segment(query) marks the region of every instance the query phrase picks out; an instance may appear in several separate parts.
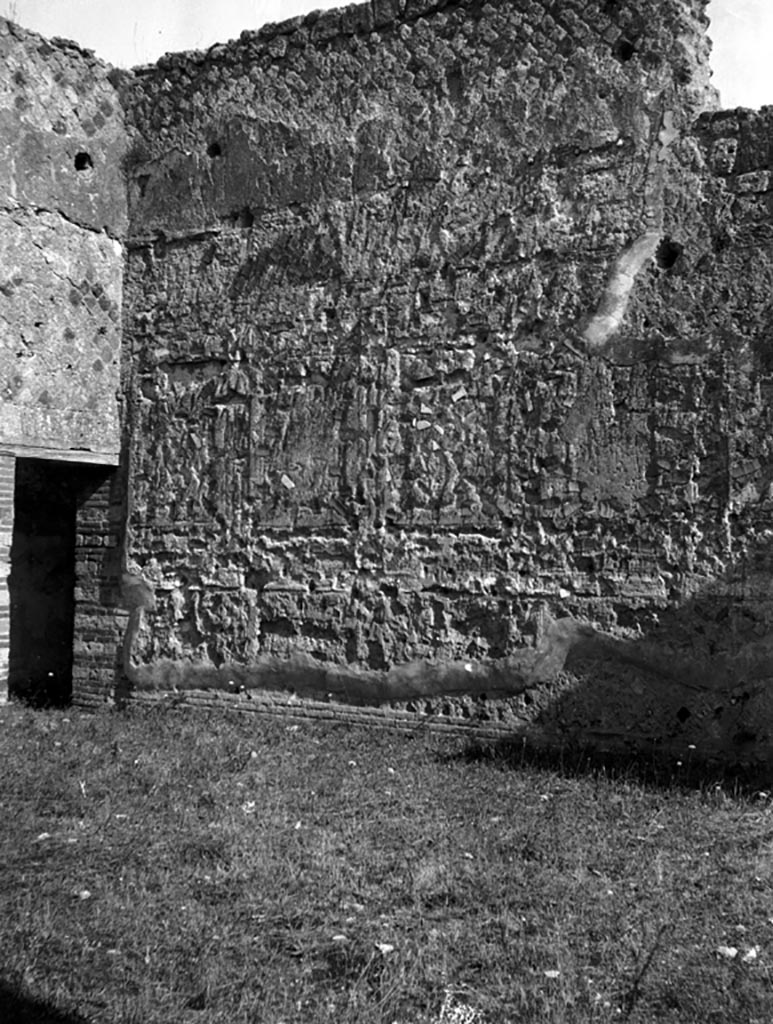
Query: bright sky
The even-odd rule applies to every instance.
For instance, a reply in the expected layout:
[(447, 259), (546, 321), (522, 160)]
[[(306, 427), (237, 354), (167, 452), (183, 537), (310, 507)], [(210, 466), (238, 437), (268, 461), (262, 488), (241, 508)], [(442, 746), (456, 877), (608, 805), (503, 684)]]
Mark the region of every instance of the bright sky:
[[(341, 0), (0, 0), (0, 13), (47, 36), (57, 35), (76, 40), (116, 66), (131, 66), (156, 60), (163, 52), (202, 48), (237, 37), (243, 29), (255, 29), (269, 21), (279, 21), (310, 10), (342, 6)], [(740, 106), (756, 107), (773, 103), (773, 0), (711, 0), (709, 11), (712, 22), (714, 84), (719, 88), (725, 108)]]

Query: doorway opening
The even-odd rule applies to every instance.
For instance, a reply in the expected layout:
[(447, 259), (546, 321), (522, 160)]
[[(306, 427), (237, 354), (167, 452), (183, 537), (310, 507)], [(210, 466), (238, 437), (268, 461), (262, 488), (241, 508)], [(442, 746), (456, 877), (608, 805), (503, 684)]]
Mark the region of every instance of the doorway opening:
[(10, 640), (8, 682), (9, 696), (37, 706), (63, 706), (70, 701), (72, 694), (76, 567), (76, 516), (80, 497), (88, 490), (98, 468), (77, 463), (18, 458), (16, 464), (13, 530), (8, 583), (10, 602)]

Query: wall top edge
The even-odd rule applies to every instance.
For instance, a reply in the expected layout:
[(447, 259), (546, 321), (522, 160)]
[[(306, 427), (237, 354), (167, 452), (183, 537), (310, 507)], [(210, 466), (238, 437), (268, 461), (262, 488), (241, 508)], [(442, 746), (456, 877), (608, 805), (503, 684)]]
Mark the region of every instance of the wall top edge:
[(49, 38), (31, 29), (25, 27), (7, 18), (0, 16), (0, 38), (11, 36), (26, 44), (33, 43), (43, 56), (48, 56), (52, 53), (58, 53), (67, 58), (80, 57), (88, 64), (96, 68), (103, 69), (107, 74), (113, 66), (96, 55), (94, 51), (83, 46), (76, 41), (56, 36)]
[(303, 29), (309, 30), (316, 41), (320, 41), (374, 31), (388, 26), (395, 22), (414, 20), (424, 15), (434, 13), (450, 6), (462, 6), (466, 0), (367, 0), (367, 2), (351, 4), (322, 11), (316, 10), (277, 22), (269, 22), (256, 29), (244, 29), (237, 38), (216, 43), (206, 49), (168, 52), (156, 61), (134, 67), (133, 72), (140, 76), (175, 67), (188, 62), (200, 63), (220, 57), (240, 46), (256, 43), (265, 46), (276, 37), (295, 35)]
[[(335, 39), (369, 34), (416, 21), (421, 18), (467, 7), (472, 17), (480, 17), (496, 5), (484, 0), (368, 0), (368, 2), (352, 4), (323, 11), (316, 10), (278, 22), (268, 23), (256, 29), (244, 29), (238, 38), (214, 44), (206, 49), (165, 53), (155, 62), (139, 65), (123, 73), (143, 77), (193, 64), (202, 64), (214, 61), (232, 59), (235, 51), (247, 48), (271, 53), (280, 37), (285, 37), (285, 45), (325, 44)], [(509, 6), (520, 7), (527, 18), (548, 17), (565, 5), (565, 0), (504, 0)], [(705, 31), (709, 23), (705, 11), (710, 0), (675, 0), (700, 19)], [(624, 2), (621, 6), (626, 9), (630, 3)], [(629, 5), (636, 8), (636, 2)]]

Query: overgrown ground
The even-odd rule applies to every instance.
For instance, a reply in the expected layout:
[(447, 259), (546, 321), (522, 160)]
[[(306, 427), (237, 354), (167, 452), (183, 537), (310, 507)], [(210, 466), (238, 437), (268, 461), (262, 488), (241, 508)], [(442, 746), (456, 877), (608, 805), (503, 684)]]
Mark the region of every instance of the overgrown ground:
[(290, 726), (251, 717), (149, 712), (82, 715), (74, 711), (33, 712), (12, 706), (0, 710), (0, 1000), (2, 1021), (273, 1024), (501, 1024), (609, 1021), (769, 1024), (773, 1017), (773, 823), (768, 796), (705, 777), (696, 789), (679, 784), (683, 765), (653, 784), (634, 774), (579, 771), (573, 762), (540, 767), (521, 756), (475, 749), (462, 739), (404, 736), (329, 725)]

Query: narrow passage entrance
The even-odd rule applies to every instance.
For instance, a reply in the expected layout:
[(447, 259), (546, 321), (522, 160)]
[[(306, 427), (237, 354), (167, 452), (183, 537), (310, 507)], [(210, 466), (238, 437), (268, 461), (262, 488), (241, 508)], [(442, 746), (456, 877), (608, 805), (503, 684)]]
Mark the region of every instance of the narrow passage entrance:
[(94, 468), (75, 463), (18, 458), (16, 464), (13, 535), (10, 557), (11, 569), (8, 582), (10, 603), (9, 695), (37, 705), (62, 705), (68, 702), (72, 694), (76, 521), (78, 499), (94, 475)]

